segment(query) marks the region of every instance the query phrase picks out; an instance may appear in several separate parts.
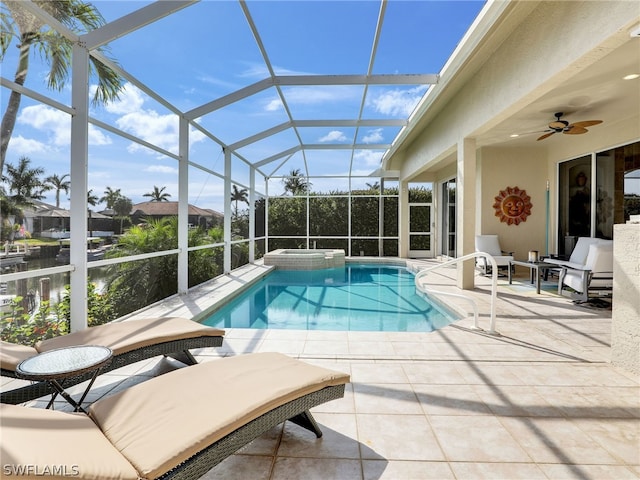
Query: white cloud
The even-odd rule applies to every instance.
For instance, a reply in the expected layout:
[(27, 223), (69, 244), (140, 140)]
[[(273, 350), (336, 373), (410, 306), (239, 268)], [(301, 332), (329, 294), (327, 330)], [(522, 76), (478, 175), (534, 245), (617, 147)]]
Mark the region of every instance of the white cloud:
[(382, 130), (383, 129), (379, 128), (377, 129), (369, 130), (365, 136), (363, 138), (363, 143), (369, 144), (370, 143), (380, 143), (382, 142), (384, 138), (382, 134)]
[(12, 137), (10, 141), (11, 151), (19, 155), (30, 155), (36, 153), (41, 153), (46, 151), (47, 149), (46, 145), (41, 142), (37, 140), (24, 138), (21, 134), (15, 137)]
[(152, 165), (145, 168), (144, 171), (148, 172), (159, 173), (174, 174), (178, 175), (178, 169), (173, 167), (158, 165)]
[(384, 152), (383, 151), (367, 150), (359, 150), (354, 153), (354, 159), (359, 161), (366, 166), (377, 167), (380, 165), (380, 162)]
[(302, 105), (312, 105), (341, 102), (356, 99), (361, 99), (362, 91), (361, 87), (347, 86), (332, 86), (330, 87), (316, 86), (311, 87), (297, 87), (285, 90), (284, 94), (288, 103)]
[(393, 115), (408, 116), (414, 109), (422, 97), (427, 88), (426, 86), (419, 86), (414, 88), (406, 90), (396, 89), (385, 91), (370, 101), (376, 111), (388, 115)]
[(331, 131), (326, 135), (320, 138), (319, 141), (322, 142), (342, 141), (346, 141), (347, 139), (343, 132), (335, 130), (334, 130), (332, 131)]
[(267, 112), (271, 112), (279, 110), (283, 108), (283, 105), (280, 99), (281, 98), (275, 98), (266, 103), (264, 108)]
[[(149, 98), (145, 93), (128, 82), (120, 96), (120, 100), (106, 106), (106, 111), (121, 116), (115, 120), (115, 125), (122, 130), (158, 147), (176, 154), (178, 153), (178, 139), (179, 119), (174, 113), (160, 114), (152, 109), (145, 109), (144, 104)], [(190, 132), (190, 143), (193, 144), (203, 140), (206, 136), (193, 128)], [(142, 151), (151, 154), (155, 153), (138, 143), (132, 143), (126, 148), (130, 152)]]
[[(172, 114), (162, 115), (153, 110), (146, 110), (142, 109), (139, 111), (128, 113), (117, 119), (115, 123), (120, 129), (156, 146), (177, 154), (178, 142), (178, 117)], [(147, 150), (140, 145), (134, 143), (127, 149), (130, 151), (137, 151), (141, 149)]]
[[(143, 92), (132, 84), (127, 82), (124, 86), (123, 90), (119, 93), (119, 100), (105, 104), (105, 110), (110, 113), (120, 115), (137, 111), (141, 109), (147, 97)], [(96, 87), (92, 85), (92, 94)]]
[[(38, 130), (45, 132), (49, 135), (49, 141), (56, 146), (69, 146), (71, 137), (71, 117), (66, 113), (56, 109), (42, 105), (27, 106), (22, 110), (17, 120), (18, 123), (26, 125)], [(111, 139), (91, 124), (89, 124), (89, 145), (104, 145), (111, 144)]]

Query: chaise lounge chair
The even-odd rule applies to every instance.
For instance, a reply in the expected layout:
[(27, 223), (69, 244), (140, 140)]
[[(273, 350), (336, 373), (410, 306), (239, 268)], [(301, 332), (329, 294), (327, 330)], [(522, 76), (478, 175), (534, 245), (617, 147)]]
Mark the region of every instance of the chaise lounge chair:
[(308, 364), (279, 353), (254, 353), (216, 360), (170, 372), (94, 402), (89, 409), (88, 415), (14, 405), (0, 405), (1, 431), (0, 460), (5, 474), (17, 475), (19, 468), (33, 476), (57, 468), (60, 478), (65, 474), (74, 478), (127, 479), (168, 478), (198, 478), (237, 450), (273, 427), (288, 419), (321, 437), (322, 433), (309, 412), (310, 408), (343, 396), (350, 375)]
[[(103, 368), (103, 372), (119, 368), (123, 366), (160, 355), (171, 356), (190, 366), (198, 363), (188, 350), (193, 348), (218, 347), (222, 345), (224, 331), (202, 325), (186, 318), (174, 317), (160, 317), (110, 323), (86, 329), (66, 335), (44, 340), (32, 347), (1, 341), (0, 346), (0, 372), (2, 376), (16, 378), (16, 367), (22, 361), (39, 353), (59, 348), (78, 345), (100, 345), (112, 348), (113, 358), (110, 364)], [(18, 388), (0, 392), (0, 402), (14, 404), (21, 403), (53, 393), (46, 382), (37, 382)], [(68, 386), (90, 379), (90, 373), (69, 379), (64, 383)]]

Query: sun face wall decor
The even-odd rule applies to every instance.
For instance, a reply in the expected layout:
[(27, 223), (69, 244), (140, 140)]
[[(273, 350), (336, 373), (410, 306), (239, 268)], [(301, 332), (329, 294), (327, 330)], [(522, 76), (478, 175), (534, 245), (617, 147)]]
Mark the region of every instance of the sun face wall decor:
[(532, 205), (530, 199), (525, 190), (521, 190), (517, 187), (507, 187), (506, 190), (501, 190), (495, 198), (495, 202), (493, 206), (495, 210), (495, 216), (499, 217), (500, 221), (510, 225), (514, 224), (518, 226), (521, 222), (525, 222), (527, 217), (531, 214)]

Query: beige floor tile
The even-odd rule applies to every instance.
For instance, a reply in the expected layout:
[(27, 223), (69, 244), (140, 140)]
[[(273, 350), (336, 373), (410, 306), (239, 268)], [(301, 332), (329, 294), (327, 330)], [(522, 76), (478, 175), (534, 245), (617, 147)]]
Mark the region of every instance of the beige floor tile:
[(276, 459), (273, 475), (270, 480), (290, 480), (294, 479), (315, 480), (350, 480), (362, 478), (362, 470), (360, 460), (336, 459), (298, 458), (280, 457)]
[(397, 363), (386, 363), (378, 362), (376, 363), (366, 363), (354, 364), (351, 369), (352, 381), (358, 383), (408, 383), (407, 377), (401, 364)]
[(472, 388), (480, 398), (496, 416), (521, 416), (544, 417), (562, 417), (563, 414), (561, 410), (551, 405), (533, 389), (529, 386), (474, 385)]
[(459, 372), (455, 362), (414, 362), (403, 364), (403, 368), (410, 383), (415, 384), (446, 384), (459, 385), (464, 383), (464, 379)]
[(453, 480), (456, 478), (446, 462), (406, 461), (364, 460), (363, 462), (364, 480)]
[(459, 362), (455, 365), (459, 373), (463, 378), (462, 383), (468, 385), (480, 384), (485, 385), (524, 385), (519, 375), (518, 367), (508, 364), (488, 364), (484, 362), (471, 362)]
[(362, 459), (376, 459), (422, 461), (443, 461), (445, 458), (429, 424), (423, 415), (383, 415), (357, 414), (358, 439), (369, 450), (362, 450)]
[(303, 350), (305, 344), (305, 340), (281, 339), (265, 339), (260, 345), (258, 351), (265, 352), (276, 352), (296, 355)]
[(308, 355), (312, 355), (316, 354), (336, 356), (339, 355), (345, 355), (349, 353), (349, 346), (347, 341), (343, 339), (339, 340), (332, 340), (328, 339), (324, 340), (313, 340), (308, 338), (304, 347), (303, 354)]
[(379, 357), (391, 356), (395, 356), (395, 351), (392, 345), (385, 341), (360, 341), (349, 339), (349, 353), (355, 355), (363, 355)]
[(636, 480), (640, 477), (630, 469), (623, 466), (609, 465), (591, 465), (589, 464), (581, 465), (540, 464), (539, 467), (545, 473), (549, 479), (556, 480)]
[(201, 477), (201, 480), (270, 480), (272, 464), (274, 460), (273, 457), (265, 456), (241, 455), (232, 455)]
[(318, 439), (313, 433), (290, 422), (286, 422), (283, 436), (278, 451), (278, 456), (287, 457), (333, 458), (360, 459), (360, 453), (355, 416), (350, 414), (313, 413), (314, 417), (323, 433), (322, 437)]
[(520, 445), (535, 462), (540, 463), (593, 464), (605, 464), (612, 465), (616, 464), (615, 458), (604, 449), (596, 444), (593, 439), (586, 435), (572, 422), (566, 419), (528, 418), (503, 417), (500, 420)]
[(599, 445), (610, 453), (613, 457), (629, 465), (640, 465), (640, 420), (636, 419), (573, 419), (572, 423), (585, 433)]
[(491, 411), (472, 387), (465, 385), (435, 385), (417, 384), (412, 387), (425, 413), (429, 415), (490, 415)]
[(410, 384), (375, 384), (353, 383), (356, 413), (379, 414), (396, 414), (401, 413), (402, 415), (421, 414), (423, 413), (419, 402)]
[(558, 387), (534, 386), (535, 391), (545, 398), (547, 402), (561, 410), (564, 416), (572, 418), (640, 418), (640, 389), (631, 387), (610, 387), (586, 386)]
[(532, 463), (493, 463), (471, 462), (451, 462), (450, 467), (454, 471), (456, 480), (548, 480), (548, 478), (542, 470), (536, 465)]
[(506, 428), (495, 418), (491, 416), (429, 416), (429, 421), (437, 438), (449, 461), (472, 462), (531, 462), (531, 458), (527, 454), (518, 444)]

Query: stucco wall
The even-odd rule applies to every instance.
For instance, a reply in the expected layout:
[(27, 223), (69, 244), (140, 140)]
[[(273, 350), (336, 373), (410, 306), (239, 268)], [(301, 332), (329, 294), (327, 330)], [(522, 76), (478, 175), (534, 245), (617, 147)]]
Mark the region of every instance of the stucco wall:
[(640, 376), (640, 248), (640, 224), (619, 224), (614, 226), (614, 272), (613, 295), (612, 328), (612, 340), (611, 363)]
[[(548, 173), (544, 149), (483, 148), (480, 153), (481, 185), (478, 192), (481, 207), (478, 222), (479, 234), (499, 234), (502, 248), (507, 251), (513, 251), (515, 259), (526, 260), (529, 250), (538, 250), (541, 254), (545, 254), (546, 204), (546, 184)], [(517, 187), (521, 190), (525, 190), (532, 202), (531, 215), (518, 225), (501, 222), (493, 207), (495, 197), (508, 187)]]

